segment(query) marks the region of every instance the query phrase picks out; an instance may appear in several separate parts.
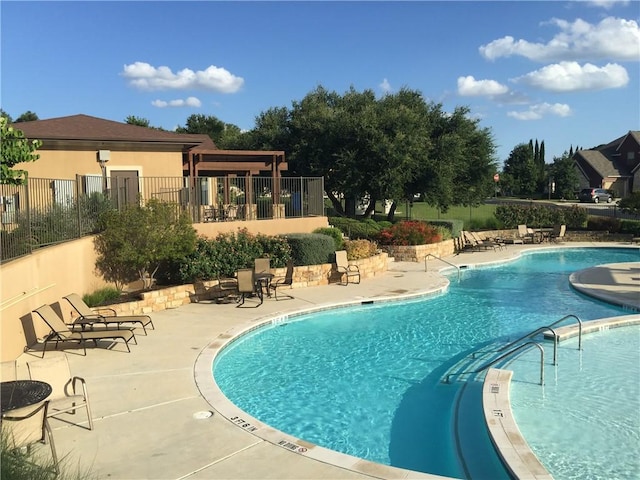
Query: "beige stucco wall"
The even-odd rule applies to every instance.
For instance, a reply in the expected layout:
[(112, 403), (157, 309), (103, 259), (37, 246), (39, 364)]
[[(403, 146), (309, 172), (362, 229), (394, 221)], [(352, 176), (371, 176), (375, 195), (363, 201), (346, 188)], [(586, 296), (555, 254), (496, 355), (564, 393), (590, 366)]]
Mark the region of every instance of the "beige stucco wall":
[[(37, 151), (41, 158), (34, 162), (20, 164), (17, 168), (25, 169), (31, 178), (70, 179), (75, 179), (76, 174), (81, 175), (102, 175), (99, 162), (97, 160), (97, 149), (78, 151), (42, 150)], [(183, 176), (182, 167), (182, 152), (139, 152), (110, 150), (110, 159), (106, 164), (108, 177), (110, 170), (137, 170), (140, 177), (179, 177)]]
[[(93, 237), (86, 237), (81, 239), (41, 249), (32, 254), (9, 262), (0, 266), (0, 361), (12, 360), (22, 354), (25, 346), (33, 344), (37, 338), (41, 338), (49, 331), (41, 320), (32, 321), (30, 311), (44, 304), (60, 304), (64, 315), (69, 321), (71, 312), (62, 296), (73, 292), (83, 295), (108, 285), (95, 271), (96, 256), (93, 244)], [(222, 222), (193, 225), (198, 232), (207, 236), (214, 237), (220, 232), (237, 231), (238, 228), (247, 228), (250, 232), (271, 235), (282, 233), (308, 233), (319, 227), (327, 227), (328, 221), (327, 217), (304, 218), (239, 222)]]

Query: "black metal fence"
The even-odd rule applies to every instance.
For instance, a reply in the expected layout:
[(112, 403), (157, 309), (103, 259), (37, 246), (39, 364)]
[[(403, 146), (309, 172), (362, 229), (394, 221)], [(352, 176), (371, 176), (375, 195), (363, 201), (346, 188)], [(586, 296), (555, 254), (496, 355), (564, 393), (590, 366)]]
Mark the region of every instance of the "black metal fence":
[(203, 177), (107, 177), (78, 175), (74, 180), (30, 178), (24, 186), (0, 185), (0, 263), (31, 253), (34, 249), (78, 238), (98, 232), (101, 213), (109, 209), (120, 209), (129, 204), (144, 204), (150, 199), (157, 199), (174, 204), (181, 212), (188, 213), (194, 223), (218, 221), (237, 221), (303, 217), (324, 215), (323, 193), (324, 185), (322, 177)]

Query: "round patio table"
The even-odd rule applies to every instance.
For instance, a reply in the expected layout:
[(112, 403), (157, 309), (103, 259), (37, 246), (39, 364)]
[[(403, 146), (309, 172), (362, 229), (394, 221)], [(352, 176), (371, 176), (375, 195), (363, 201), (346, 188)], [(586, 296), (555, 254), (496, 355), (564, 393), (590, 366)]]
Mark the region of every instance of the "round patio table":
[(3, 414), (8, 411), (33, 405), (43, 401), (51, 394), (52, 388), (48, 383), (35, 380), (18, 380), (16, 381), (8, 381), (0, 383), (0, 395), (1, 413)]

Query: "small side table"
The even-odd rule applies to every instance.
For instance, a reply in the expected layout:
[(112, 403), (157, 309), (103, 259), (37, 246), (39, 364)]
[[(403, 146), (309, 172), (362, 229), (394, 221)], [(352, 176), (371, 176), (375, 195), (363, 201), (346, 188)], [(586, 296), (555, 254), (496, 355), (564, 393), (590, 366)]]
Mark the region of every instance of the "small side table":
[(15, 381), (0, 382), (0, 395), (1, 413), (3, 414), (8, 411), (37, 404), (45, 400), (52, 393), (52, 388), (48, 383), (34, 380), (19, 380)]

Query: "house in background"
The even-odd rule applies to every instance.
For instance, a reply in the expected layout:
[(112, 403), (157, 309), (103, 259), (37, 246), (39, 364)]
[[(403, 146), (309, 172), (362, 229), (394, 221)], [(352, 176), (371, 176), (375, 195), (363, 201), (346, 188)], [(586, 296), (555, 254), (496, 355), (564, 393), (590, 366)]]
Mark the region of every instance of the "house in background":
[(640, 191), (640, 131), (629, 131), (627, 134), (606, 144), (586, 150), (578, 150), (574, 155), (575, 164), (580, 180), (580, 189), (591, 187), (608, 189), (612, 191), (617, 198), (625, 197), (635, 191)]

